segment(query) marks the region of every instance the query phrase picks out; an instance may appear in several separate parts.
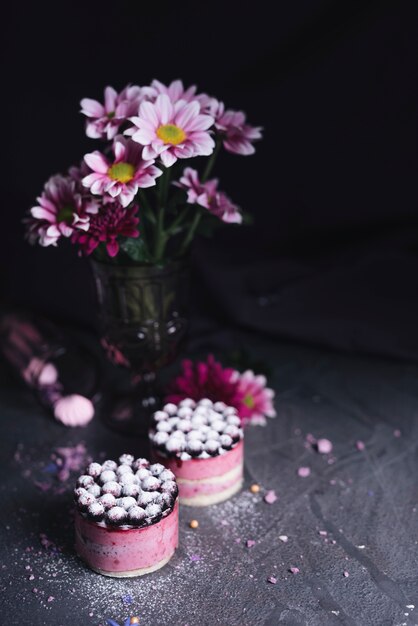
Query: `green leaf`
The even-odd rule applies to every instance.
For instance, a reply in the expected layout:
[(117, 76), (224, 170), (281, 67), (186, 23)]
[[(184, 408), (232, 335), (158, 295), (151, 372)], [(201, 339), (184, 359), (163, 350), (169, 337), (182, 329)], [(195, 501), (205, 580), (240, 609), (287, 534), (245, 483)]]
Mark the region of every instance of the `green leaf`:
[(121, 248), (127, 255), (131, 260), (137, 263), (149, 263), (151, 259), (150, 258), (145, 242), (141, 237), (137, 238), (126, 238), (121, 244)]

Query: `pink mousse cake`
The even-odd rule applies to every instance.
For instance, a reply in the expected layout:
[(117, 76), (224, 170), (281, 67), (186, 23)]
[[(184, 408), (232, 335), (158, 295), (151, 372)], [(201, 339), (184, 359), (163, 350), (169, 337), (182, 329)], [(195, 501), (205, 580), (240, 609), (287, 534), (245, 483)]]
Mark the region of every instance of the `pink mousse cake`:
[(170, 403), (154, 414), (150, 437), (154, 459), (173, 472), (176, 476), (181, 504), (193, 506), (206, 506), (226, 500), (235, 494), (241, 489), (243, 481), (243, 455), (244, 449), (243, 432), (240, 426), (240, 421), (235, 408), (226, 406), (223, 402), (213, 402), (207, 398), (196, 402), (189, 398), (183, 400), (177, 405)]
[(140, 576), (163, 567), (173, 555), (178, 543), (178, 489), (173, 472), (158, 463), (151, 464), (148, 460), (141, 458), (135, 459), (131, 454), (123, 454), (118, 463), (112, 460), (107, 460), (102, 463), (92, 462), (78, 479), (74, 494), (77, 508), (75, 519), (76, 536), (75, 547), (78, 554), (90, 568), (101, 574), (114, 577), (125, 577)]

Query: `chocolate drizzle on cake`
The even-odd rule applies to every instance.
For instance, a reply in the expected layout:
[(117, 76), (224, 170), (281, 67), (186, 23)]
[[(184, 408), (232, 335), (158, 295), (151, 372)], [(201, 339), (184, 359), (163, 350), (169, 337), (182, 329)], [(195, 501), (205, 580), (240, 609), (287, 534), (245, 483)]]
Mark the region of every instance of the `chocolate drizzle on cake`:
[(157, 463), (151, 465), (148, 460), (143, 458), (135, 459), (131, 454), (123, 454), (117, 463), (111, 460), (107, 460), (102, 463), (91, 463), (77, 481), (77, 485), (74, 491), (74, 496), (78, 510), (82, 516), (104, 526), (119, 527), (123, 529), (140, 528), (154, 524), (171, 513), (177, 498), (178, 490), (173, 473)]
[(162, 456), (187, 460), (194, 458), (205, 459), (224, 454), (236, 446), (243, 437), (243, 432), (240, 426), (240, 419), (235, 408), (226, 406), (223, 402), (213, 402), (207, 398), (196, 402), (188, 398), (176, 405), (172, 403), (166, 404), (163, 409), (154, 414), (152, 427), (150, 431), (150, 439), (153, 445)]

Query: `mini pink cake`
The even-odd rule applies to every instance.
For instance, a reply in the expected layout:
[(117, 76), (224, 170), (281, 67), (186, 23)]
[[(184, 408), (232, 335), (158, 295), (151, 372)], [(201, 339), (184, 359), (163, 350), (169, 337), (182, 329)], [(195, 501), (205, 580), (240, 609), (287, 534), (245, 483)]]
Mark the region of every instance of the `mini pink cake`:
[(139, 576), (160, 569), (169, 561), (178, 545), (178, 489), (173, 472), (158, 463), (152, 464), (144, 458), (135, 459), (131, 454), (124, 454), (119, 459), (119, 463), (108, 459), (103, 463), (91, 463), (86, 469), (85, 474), (79, 477), (74, 494), (77, 508), (75, 518), (76, 536), (75, 547), (78, 554), (90, 568), (101, 574), (114, 577), (128, 577)]
[(243, 481), (243, 454), (244, 450), (243, 431), (240, 426), (240, 421), (235, 408), (226, 406), (222, 401), (214, 403), (208, 399), (202, 399), (197, 403), (189, 398), (180, 402), (178, 406), (170, 403), (154, 414), (150, 437), (155, 460), (164, 465), (176, 475), (181, 504), (193, 506), (206, 506), (226, 500), (235, 494), (241, 489)]

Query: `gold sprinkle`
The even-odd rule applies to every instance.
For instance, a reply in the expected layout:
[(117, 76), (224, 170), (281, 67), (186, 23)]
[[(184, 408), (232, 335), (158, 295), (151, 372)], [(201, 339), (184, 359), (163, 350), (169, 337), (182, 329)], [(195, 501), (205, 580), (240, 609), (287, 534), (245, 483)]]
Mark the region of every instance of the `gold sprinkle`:
[(256, 494), (260, 492), (260, 486), (257, 484), (252, 484), (250, 487), (250, 489), (251, 493)]
[(189, 522), (189, 524), (190, 528), (195, 529), (197, 529), (199, 525), (199, 522), (196, 520), (194, 519)]
[(130, 624), (139, 624), (140, 620), (139, 621), (139, 617), (135, 616), (130, 618)]

